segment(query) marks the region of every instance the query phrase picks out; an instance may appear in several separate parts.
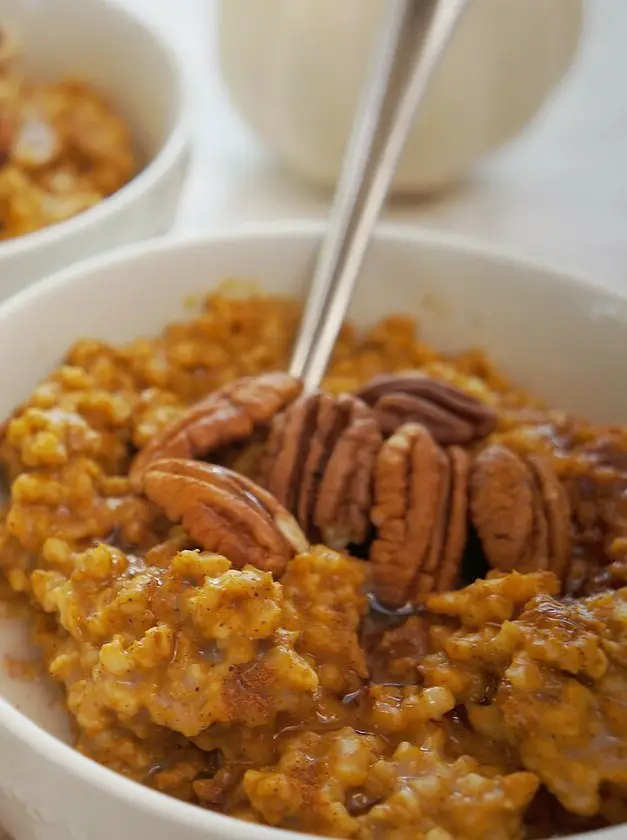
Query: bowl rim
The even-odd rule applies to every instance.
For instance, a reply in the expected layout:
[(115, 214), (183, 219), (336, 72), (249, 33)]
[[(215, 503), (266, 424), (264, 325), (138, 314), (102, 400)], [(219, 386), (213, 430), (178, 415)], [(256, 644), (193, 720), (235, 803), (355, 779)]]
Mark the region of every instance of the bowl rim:
[[(74, 778), (78, 778), (140, 812), (149, 813), (172, 825), (185, 826), (210, 835), (211, 828), (224, 837), (231, 837), (235, 826), (240, 840), (305, 840), (313, 835), (251, 823), (218, 813), (181, 801), (131, 780), (79, 753), (72, 747), (46, 731), (0, 695), (0, 727), (8, 730), (25, 746)], [(105, 269), (117, 270), (121, 265), (130, 267), (145, 258), (152, 259), (162, 253), (172, 254), (245, 240), (300, 239), (318, 241), (326, 228), (323, 221), (261, 222), (231, 223), (191, 236), (174, 236), (137, 243), (95, 256), (57, 271), (22, 290), (0, 304), (0, 324), (27, 311), (30, 301), (41, 294), (54, 296), (55, 290), (76, 283), (87, 282), (94, 271)], [(558, 284), (597, 294), (627, 307), (627, 289), (623, 292), (600, 284), (591, 279), (476, 238), (409, 225), (404, 223), (386, 222), (377, 226), (374, 238), (381, 241), (433, 246), (471, 257), (485, 258), (530, 271), (550, 273)], [(572, 836), (572, 840), (617, 840), (626, 827), (619, 825)]]
[(181, 56), (169, 39), (164, 36), (156, 25), (122, 3), (111, 0), (89, 0), (93, 5), (105, 8), (108, 14), (119, 16), (128, 26), (141, 28), (150, 37), (156, 50), (160, 52), (167, 63), (174, 86), (176, 99), (176, 109), (171, 126), (164, 141), (155, 156), (126, 184), (96, 205), (74, 216), (29, 233), (0, 242), (0, 265), (4, 258), (9, 259), (57, 244), (65, 238), (80, 233), (125, 209), (148, 191), (152, 185), (160, 182), (185, 152), (189, 142), (190, 105), (186, 79)]
[[(51, 293), (57, 287), (79, 282), (81, 276), (103, 269), (114, 269), (122, 263), (131, 264), (153, 255), (198, 249), (202, 250), (212, 244), (233, 242), (243, 239), (261, 240), (277, 238), (288, 239), (310, 238), (319, 241), (326, 229), (326, 221), (320, 218), (304, 219), (253, 220), (217, 222), (209, 225), (202, 230), (189, 233), (173, 231), (163, 236), (134, 242), (92, 255), (53, 270), (0, 301), (0, 324), (14, 310), (22, 308), (32, 298)], [(578, 289), (584, 293), (595, 293), (621, 306), (627, 305), (627, 285), (623, 288), (587, 272), (578, 272), (556, 261), (530, 256), (519, 249), (478, 236), (428, 227), (404, 221), (387, 220), (377, 223), (372, 239), (401, 243), (409, 241), (427, 246), (433, 246), (471, 257), (486, 258), (508, 267), (515, 266), (522, 270), (550, 274), (559, 285)], [(43, 230), (42, 234), (55, 227), (73, 223), (71, 219)], [(38, 236), (38, 231), (23, 238)], [(94, 0), (109, 4), (112, 0)], [(76, 217), (91, 214), (92, 209)]]

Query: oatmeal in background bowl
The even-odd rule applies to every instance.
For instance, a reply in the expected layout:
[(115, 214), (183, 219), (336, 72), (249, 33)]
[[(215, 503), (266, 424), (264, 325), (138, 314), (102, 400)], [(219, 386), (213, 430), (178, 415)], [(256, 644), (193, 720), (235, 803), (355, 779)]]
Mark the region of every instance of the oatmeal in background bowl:
[(129, 182), (140, 170), (128, 127), (113, 106), (91, 85), (79, 79), (50, 79), (42, 81), (29, 78), (24, 68), (19, 33), (6, 25), (0, 27), (0, 239), (8, 239), (30, 233), (72, 217), (95, 206)]
[(532, 838), (580, 832), (624, 822), (627, 792), (626, 631), (627, 522), (622, 501), (627, 484), (626, 427), (602, 426), (554, 409), (510, 382), (482, 351), (441, 352), (418, 337), (416, 319), (392, 314), (365, 331), (345, 325), (321, 391), (303, 395), (300, 382), (284, 373), (301, 306), (286, 296), (233, 297), (211, 293), (197, 317), (171, 324), (159, 335), (116, 345), (99, 339), (81, 339), (6, 422), (0, 453), (10, 495), (0, 526), (0, 568), (12, 590), (28, 602), (33, 632), (48, 674), (60, 685), (76, 729), (75, 749), (126, 777), (197, 806), (255, 823), (331, 837), (380, 838)]
[(189, 142), (187, 107), (180, 59), (164, 39), (120, 4), (99, 0), (0, 1), (0, 234), (0, 300), (69, 263), (119, 245), (164, 234), (172, 226), (186, 172)]

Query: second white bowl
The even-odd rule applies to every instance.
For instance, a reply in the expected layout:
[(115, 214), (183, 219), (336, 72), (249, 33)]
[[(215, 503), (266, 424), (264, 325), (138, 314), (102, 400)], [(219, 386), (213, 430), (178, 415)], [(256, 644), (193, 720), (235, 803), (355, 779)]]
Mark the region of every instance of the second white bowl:
[(128, 185), (100, 204), (77, 216), (37, 232), (0, 243), (0, 300), (45, 275), (74, 261), (117, 246), (163, 234), (169, 230), (173, 222), (186, 172), (189, 142), (183, 73), (176, 54), (160, 36), (117, 3), (106, 0), (0, 0), (0, 23), (16, 27), (23, 46), (27, 75), (50, 81), (70, 74), (94, 85), (111, 101), (127, 122), (143, 162), (143, 169)]

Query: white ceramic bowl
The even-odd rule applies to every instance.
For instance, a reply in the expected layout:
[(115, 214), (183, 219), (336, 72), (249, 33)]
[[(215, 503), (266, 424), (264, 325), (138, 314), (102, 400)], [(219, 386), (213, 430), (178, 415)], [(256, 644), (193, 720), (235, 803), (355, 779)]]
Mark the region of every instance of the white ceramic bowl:
[[(597, 419), (627, 422), (627, 393), (624, 360), (627, 343), (627, 300), (562, 274), (456, 240), (399, 228), (380, 228), (355, 296), (352, 316), (363, 326), (394, 310), (417, 313), (424, 325), (424, 337), (443, 349), (482, 344), (513, 378), (550, 399), (555, 405), (581, 412)], [(186, 317), (184, 302), (189, 296), (207, 292), (225, 277), (257, 278), (266, 289), (300, 295), (320, 238), (320, 226), (274, 227), (239, 229), (187, 243), (145, 245), (75, 266), (25, 291), (0, 307), (0, 356), (3, 360), (0, 417), (5, 417), (61, 358), (69, 344), (79, 336), (98, 337), (117, 342), (156, 332), (175, 317)], [(304, 836), (242, 823), (174, 800), (134, 784), (79, 755), (63, 742), (69, 740), (66, 719), (44, 683), (17, 682), (0, 669), (0, 820), (17, 840), (97, 840), (150, 838), (154, 840), (265, 840)], [(28, 649), (24, 627), (15, 619), (0, 620), (0, 663), (5, 655), (26, 656)], [(626, 836), (624, 826), (597, 834), (608, 840)]]
[(74, 261), (117, 246), (163, 234), (171, 228), (185, 176), (188, 153), (188, 130), (183, 74), (176, 55), (158, 34), (124, 9), (123, 4), (106, 0), (0, 0), (0, 22), (16, 28), (23, 44), (27, 73), (42, 79), (54, 79), (70, 74), (96, 85), (117, 108), (131, 128), (135, 142), (145, 164), (143, 169), (132, 182), (99, 205), (76, 217), (29, 235), (0, 243), (0, 300), (47, 274)]

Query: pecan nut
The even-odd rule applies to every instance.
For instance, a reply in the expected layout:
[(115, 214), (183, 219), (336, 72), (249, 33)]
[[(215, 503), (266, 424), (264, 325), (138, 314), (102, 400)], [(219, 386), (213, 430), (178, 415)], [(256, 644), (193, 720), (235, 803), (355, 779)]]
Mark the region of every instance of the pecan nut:
[(378, 532), (370, 550), (374, 592), (379, 601), (389, 607), (396, 607), (434, 591), (441, 591), (451, 588), (456, 580), (466, 543), (468, 480), (470, 461), (469, 455), (459, 447), (444, 449), (438, 445), (427, 428), (418, 424), (406, 424), (384, 443), (378, 456), (374, 484), (375, 504), (371, 512), (371, 519)]
[(350, 395), (335, 397), (326, 393), (314, 393), (301, 398), (275, 419), (269, 439), (260, 481), (286, 508), (294, 513), (304, 531), (313, 541), (320, 540), (332, 548), (341, 549), (348, 545), (365, 543), (369, 532), (369, 511), (372, 500), (372, 477), (376, 458), (382, 441), (378, 425), (371, 410), (361, 401)]
[(546, 459), (538, 456), (529, 456), (528, 462), (533, 471), (546, 517), (547, 523), (549, 546), (549, 569), (561, 580), (565, 580), (570, 563), (571, 543), (571, 510), (568, 492)]
[(476, 458), (472, 468), (470, 487), (470, 507), (471, 517), (488, 563), (491, 567), (504, 572), (517, 571), (523, 573), (550, 569), (561, 581), (566, 576), (570, 560), (570, 507), (567, 492), (545, 458), (531, 455), (523, 457), (500, 443), (487, 446)]
[(299, 395), (302, 387), (300, 381), (284, 373), (274, 373), (253, 377), (241, 378), (221, 388), (192, 406), (167, 426), (136, 455), (130, 470), (131, 483), (136, 490), (140, 491), (142, 474), (152, 462), (164, 458), (202, 458), (219, 448), (249, 439), (259, 427), (264, 426)]
[(203, 549), (223, 554), (238, 568), (248, 564), (277, 575), (281, 574), (292, 557), (307, 550), (309, 544), (293, 516), (280, 505), (274, 497), (249, 479), (222, 467), (186, 459), (163, 459), (150, 464), (141, 477), (144, 494), (161, 508), (170, 520), (181, 524), (192, 539)]
[(494, 430), (497, 420), (496, 415), (491, 408), (463, 391), (447, 383), (419, 374), (401, 376), (383, 375), (376, 377), (358, 392), (357, 396), (373, 407), (384, 435), (389, 436), (406, 423), (418, 423), (428, 428), (436, 442), (442, 445), (464, 445), (486, 437)]

